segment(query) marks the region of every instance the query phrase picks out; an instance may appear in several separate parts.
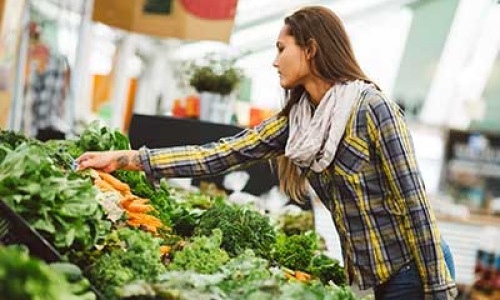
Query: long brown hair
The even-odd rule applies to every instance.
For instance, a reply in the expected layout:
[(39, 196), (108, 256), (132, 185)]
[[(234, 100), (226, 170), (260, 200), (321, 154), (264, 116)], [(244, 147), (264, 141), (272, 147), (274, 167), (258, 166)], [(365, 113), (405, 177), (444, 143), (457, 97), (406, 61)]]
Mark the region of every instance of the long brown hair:
[[(300, 9), (283, 20), (288, 29), (288, 33), (293, 36), (297, 45), (303, 49), (316, 48), (315, 54), (310, 63), (311, 72), (316, 76), (331, 84), (355, 80), (362, 80), (366, 82), (373, 83), (362, 71), (354, 55), (349, 38), (341, 21), (335, 13), (325, 7), (317, 6), (311, 6)], [(280, 188), (293, 198), (299, 202), (306, 192), (306, 177), (292, 161), (283, 155), (277, 158), (277, 170), (280, 183)], [(301, 96), (305, 92), (305, 88), (301, 85), (285, 91), (286, 105), (278, 115), (288, 116), (292, 107), (299, 101)]]

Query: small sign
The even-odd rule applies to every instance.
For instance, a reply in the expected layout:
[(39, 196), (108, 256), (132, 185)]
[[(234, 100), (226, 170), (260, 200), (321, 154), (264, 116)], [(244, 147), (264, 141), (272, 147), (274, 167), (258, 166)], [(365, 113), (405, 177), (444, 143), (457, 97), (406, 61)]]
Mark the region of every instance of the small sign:
[(146, 1), (143, 8), (144, 13), (152, 14), (169, 15), (171, 12), (172, 0), (146, 0)]

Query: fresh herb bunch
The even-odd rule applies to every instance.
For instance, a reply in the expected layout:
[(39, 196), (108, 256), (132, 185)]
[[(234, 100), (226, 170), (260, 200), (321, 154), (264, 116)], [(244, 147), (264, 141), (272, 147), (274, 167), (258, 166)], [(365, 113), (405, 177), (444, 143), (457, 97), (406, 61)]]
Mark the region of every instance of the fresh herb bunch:
[(173, 228), (174, 232), (180, 236), (189, 237), (193, 235), (196, 228), (202, 215), (203, 215), (204, 211), (197, 209), (189, 209), (184, 206), (180, 205), (174, 209), (171, 213), (170, 218), (172, 220)]
[(222, 265), (226, 263), (229, 259), (229, 257), (226, 251), (220, 248), (222, 240), (222, 233), (220, 229), (214, 229), (212, 235), (207, 237), (207, 236), (194, 237), (191, 242), (186, 245), (182, 250), (174, 253), (173, 262), (168, 267), (169, 270), (192, 270), (202, 274), (210, 274), (214, 273), (220, 269)]
[(271, 225), (268, 217), (262, 215), (254, 210), (241, 206), (227, 204), (222, 201), (217, 201), (215, 205), (204, 213), (201, 217), (198, 228), (196, 229), (195, 234), (206, 235), (210, 235), (213, 229), (218, 228), (222, 231), (223, 235), (222, 247), (233, 257), (242, 253), (247, 249), (253, 249), (257, 255), (268, 258), (273, 245), (276, 239), (276, 234), (275, 230)]
[(275, 248), (274, 246), (272, 257), (279, 265), (295, 270), (307, 271), (310, 264), (311, 260), (315, 254), (316, 250), (318, 250), (318, 236), (313, 232), (308, 232), (308, 233), (297, 235), (287, 236), (283, 234), (279, 234), (277, 238)]
[(216, 58), (214, 54), (206, 55), (204, 62), (199, 64), (190, 61), (189, 67), (187, 71), (190, 78), (189, 83), (199, 92), (211, 92), (223, 95), (229, 95), (239, 84), (243, 77), (242, 70), (234, 66), (236, 59), (220, 58)]
[(302, 211), (299, 213), (293, 213), (295, 214), (290, 213), (282, 215), (279, 220), (280, 228), (285, 234), (290, 235), (295, 235), (304, 233), (310, 231), (314, 230), (314, 217), (312, 211)]
[(287, 299), (320, 299), (343, 300), (356, 300), (358, 299), (355, 294), (351, 291), (349, 287), (344, 287), (328, 286), (323, 285), (318, 282), (313, 283), (309, 284), (305, 284), (297, 282), (291, 282), (284, 285), (281, 285), (280, 288), (281, 293), (279, 298), (271, 298), (274, 299), (284, 300)]
[(157, 276), (165, 272), (166, 270), (160, 259), (160, 244), (161, 240), (146, 232), (126, 228), (122, 228), (117, 231), (119, 239), (122, 241), (122, 246), (116, 249), (112, 249), (109, 253), (102, 255), (90, 269), (90, 277), (93, 281), (96, 287), (101, 290), (108, 299), (117, 299), (117, 289), (125, 284), (135, 280), (155, 280)]
[(24, 136), (13, 131), (7, 130), (0, 130), (0, 163), (2, 162), (7, 154), (11, 150), (15, 150), (19, 146), (24, 143), (37, 144), (41, 144), (37, 140), (28, 138)]
[(308, 271), (313, 275), (319, 278), (323, 284), (327, 284), (331, 281), (336, 285), (341, 286), (345, 285), (346, 279), (344, 269), (340, 265), (339, 261), (335, 259), (329, 257), (324, 254), (319, 254), (312, 258)]
[(25, 142), (37, 143), (37, 141), (33, 139), (31, 139), (25, 136), (10, 130), (0, 130), (0, 144), (5, 145), (7, 145), (10, 149), (14, 149), (18, 147), (20, 145)]
[(226, 278), (218, 285), (225, 293), (229, 295), (231, 299), (243, 299), (272, 277), (272, 274), (269, 269), (269, 261), (260, 257), (256, 256), (252, 250), (246, 250), (245, 252), (233, 258), (226, 264), (222, 267), (222, 271), (225, 275)]
[(117, 130), (113, 130), (106, 126), (101, 125), (99, 121), (92, 121), (89, 125), (82, 133), (78, 142), (77, 146), (84, 151), (96, 151), (119, 150), (126, 150), (130, 149), (130, 144), (128, 138), (123, 134)]

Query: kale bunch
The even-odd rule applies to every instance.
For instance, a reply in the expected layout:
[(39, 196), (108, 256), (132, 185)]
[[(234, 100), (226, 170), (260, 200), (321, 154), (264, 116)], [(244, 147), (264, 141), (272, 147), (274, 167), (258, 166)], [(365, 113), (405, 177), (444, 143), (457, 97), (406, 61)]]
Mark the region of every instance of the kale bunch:
[(284, 234), (279, 234), (277, 238), (276, 244), (273, 250), (272, 257), (279, 265), (295, 270), (307, 271), (313, 257), (318, 249), (318, 236), (313, 232), (309, 232), (304, 234), (287, 236)]
[(117, 299), (117, 289), (134, 280), (155, 280), (157, 276), (167, 271), (160, 259), (160, 245), (161, 239), (157, 238), (146, 232), (127, 228), (121, 228), (117, 232), (119, 238), (122, 244), (120, 248), (115, 248), (100, 257), (90, 269), (90, 277), (97, 288), (101, 290), (108, 299)]
[(232, 258), (242, 253), (247, 249), (251, 249), (258, 255), (265, 258), (269, 258), (271, 250), (276, 240), (276, 231), (270, 223), (269, 218), (251, 209), (241, 206), (226, 204), (222, 200), (215, 203), (215, 205), (204, 213), (201, 217), (198, 226), (194, 233), (198, 235), (210, 235), (213, 229), (219, 228), (222, 232), (223, 236), (222, 246)]
[(192, 270), (202, 274), (212, 274), (219, 270), (229, 259), (227, 252), (220, 248), (222, 240), (222, 233), (220, 229), (214, 229), (212, 236), (206, 236), (194, 237), (191, 242), (186, 245), (181, 251), (175, 252), (172, 263), (168, 267), (169, 270)]
[(335, 259), (331, 258), (324, 254), (320, 254), (312, 258), (308, 271), (313, 275), (321, 280), (322, 283), (327, 284), (331, 281), (336, 285), (343, 286), (346, 280), (344, 269), (340, 265), (339, 261)]

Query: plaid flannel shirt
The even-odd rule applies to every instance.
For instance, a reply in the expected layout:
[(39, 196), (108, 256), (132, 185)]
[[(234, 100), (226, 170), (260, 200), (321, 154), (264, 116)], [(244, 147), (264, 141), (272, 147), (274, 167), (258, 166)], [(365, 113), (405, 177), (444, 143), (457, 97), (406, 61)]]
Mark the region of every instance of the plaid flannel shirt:
[[(339, 234), (348, 277), (363, 289), (369, 288), (385, 282), (403, 266), (413, 260), (417, 264), (422, 280), (427, 299), (453, 299), (456, 295), (456, 287), (447, 269), (440, 245), (440, 237), (435, 218), (429, 204), (422, 179), (417, 165), (409, 132), (400, 109), (395, 103), (388, 100), (376, 89), (365, 91), (350, 117), (344, 137), (339, 146), (335, 158), (330, 167), (321, 173), (305, 170), (310, 184), (330, 211)], [(140, 154), (147, 174), (153, 182), (163, 177), (189, 177), (219, 174), (259, 160), (269, 159), (283, 154), (288, 136), (288, 118), (275, 116), (252, 129), (247, 129), (234, 136), (201, 146), (186, 146), (158, 149), (141, 149)]]

